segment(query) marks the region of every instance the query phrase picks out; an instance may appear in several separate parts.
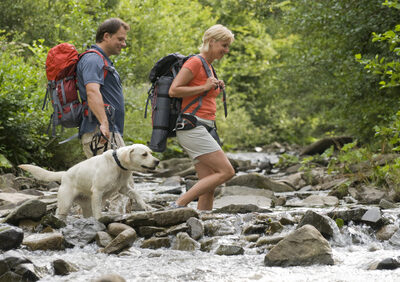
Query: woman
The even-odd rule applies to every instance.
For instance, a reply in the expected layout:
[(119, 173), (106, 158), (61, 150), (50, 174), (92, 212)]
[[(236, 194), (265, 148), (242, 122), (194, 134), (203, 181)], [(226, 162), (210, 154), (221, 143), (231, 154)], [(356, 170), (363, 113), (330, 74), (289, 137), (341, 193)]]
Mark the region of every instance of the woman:
[[(210, 135), (205, 126), (199, 125), (192, 129), (186, 130), (177, 130), (177, 137), (180, 144), (194, 161), (195, 167), (199, 180), (190, 190), (185, 193), (175, 202), (171, 204), (172, 208), (184, 207), (197, 198), (198, 198), (197, 210), (212, 210), (213, 206), (214, 194), (215, 188), (233, 177), (235, 172), (232, 166), (217, 141)], [(213, 74), (210, 78), (207, 75), (201, 59), (196, 55), (186, 61), (170, 87), (169, 94), (172, 97), (183, 97), (182, 109), (188, 108), (185, 113), (194, 113), (198, 121), (205, 124), (210, 128), (215, 128), (216, 98), (221, 91), (225, 86), (223, 81), (217, 79)], [(230, 30), (223, 26), (218, 24), (211, 27), (204, 33), (203, 40), (199, 55), (204, 58), (210, 69), (212, 61), (221, 59), (225, 54), (229, 52), (229, 46), (234, 41), (234, 36)], [(194, 103), (188, 107), (193, 100), (199, 98), (197, 97), (203, 94), (200, 108), (198, 102)]]

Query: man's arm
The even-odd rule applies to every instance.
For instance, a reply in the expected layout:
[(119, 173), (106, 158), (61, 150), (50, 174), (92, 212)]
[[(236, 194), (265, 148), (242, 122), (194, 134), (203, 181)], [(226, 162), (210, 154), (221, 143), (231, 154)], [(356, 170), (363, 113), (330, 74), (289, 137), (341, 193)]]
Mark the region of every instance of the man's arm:
[[(105, 137), (110, 138), (109, 124), (108, 121), (104, 106), (104, 102), (100, 91), (100, 84), (96, 83), (88, 83), (86, 86), (88, 105), (91, 111), (96, 117), (97, 119), (100, 123), (100, 130)], [(107, 141), (103, 138), (102, 137), (101, 142), (101, 143), (105, 143)]]

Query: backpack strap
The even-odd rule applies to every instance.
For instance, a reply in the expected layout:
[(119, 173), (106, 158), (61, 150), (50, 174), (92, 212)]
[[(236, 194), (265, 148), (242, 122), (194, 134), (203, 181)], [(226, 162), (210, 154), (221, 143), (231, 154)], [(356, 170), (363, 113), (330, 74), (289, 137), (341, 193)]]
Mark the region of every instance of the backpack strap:
[[(227, 110), (226, 97), (226, 93), (224, 88), (222, 90), (223, 94), (223, 98), (224, 114), (226, 118), (227, 116)], [(211, 67), (215, 77), (218, 79), (218, 77), (213, 66), (211, 64)]]
[(94, 49), (89, 49), (84, 52), (80, 54), (79, 55), (78, 59), (80, 60), (85, 54), (90, 53), (95, 53), (99, 55), (103, 60), (104, 64), (104, 79), (105, 79), (109, 69), (110, 69), (107, 60), (105, 58), (98, 50)]

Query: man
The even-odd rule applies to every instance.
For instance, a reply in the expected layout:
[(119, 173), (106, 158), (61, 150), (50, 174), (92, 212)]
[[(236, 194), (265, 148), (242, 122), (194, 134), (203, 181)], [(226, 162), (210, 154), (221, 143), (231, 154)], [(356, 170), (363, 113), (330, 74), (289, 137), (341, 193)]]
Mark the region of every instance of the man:
[[(108, 56), (118, 55), (126, 45), (127, 33), (130, 29), (129, 25), (117, 18), (110, 18), (102, 23), (98, 28), (96, 35), (96, 44), (91, 46), (91, 49), (97, 50), (102, 56), (93, 52), (88, 53), (82, 56), (77, 65), (77, 75), (79, 91), (83, 100), (87, 102), (89, 108), (87, 116), (86, 113), (79, 129), (79, 134), (85, 155), (89, 158), (96, 154), (101, 154), (105, 149), (109, 149), (112, 143), (119, 147), (124, 146), (123, 135), (125, 109), (124, 108), (124, 99), (120, 77)], [(108, 142), (108, 147), (103, 146)]]

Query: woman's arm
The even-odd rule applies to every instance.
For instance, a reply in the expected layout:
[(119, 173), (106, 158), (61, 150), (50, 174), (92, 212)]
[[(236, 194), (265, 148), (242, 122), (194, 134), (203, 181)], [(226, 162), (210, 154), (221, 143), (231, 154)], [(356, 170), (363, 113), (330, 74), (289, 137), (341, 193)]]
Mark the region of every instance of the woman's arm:
[(214, 87), (214, 88), (219, 85), (219, 81), (213, 77), (209, 77), (205, 83), (205, 84), (198, 86), (187, 86), (194, 77), (191, 71), (187, 68), (183, 67), (173, 81), (169, 90), (169, 97), (184, 97), (191, 96), (202, 93), (208, 91)]

